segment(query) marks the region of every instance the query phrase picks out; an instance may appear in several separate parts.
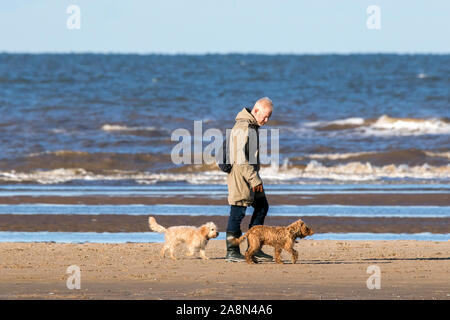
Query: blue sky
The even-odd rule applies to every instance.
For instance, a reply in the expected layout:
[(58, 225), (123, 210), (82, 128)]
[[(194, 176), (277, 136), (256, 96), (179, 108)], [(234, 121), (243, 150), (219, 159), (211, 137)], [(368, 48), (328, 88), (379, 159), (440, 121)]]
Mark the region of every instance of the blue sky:
[[(62, 52), (179, 53), (366, 53), (386, 52), (393, 53), (450, 53), (450, 1), (446, 0), (368, 0), (277, 0), (70, 0), (16, 0), (0, 2), (0, 52)], [(378, 5), (381, 10), (381, 30), (369, 30), (365, 24), (369, 16), (365, 11), (369, 5)], [(70, 5), (77, 5), (81, 11), (81, 30), (69, 30), (65, 24), (69, 16), (66, 11)]]

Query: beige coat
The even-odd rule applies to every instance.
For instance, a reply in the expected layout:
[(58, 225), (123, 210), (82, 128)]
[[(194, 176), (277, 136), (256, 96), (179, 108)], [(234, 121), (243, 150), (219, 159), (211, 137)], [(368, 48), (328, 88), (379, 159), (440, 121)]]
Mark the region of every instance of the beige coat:
[[(231, 172), (227, 174), (228, 196), (228, 201), (230, 205), (245, 206), (251, 206), (255, 197), (255, 193), (251, 189), (263, 183), (258, 173), (260, 168), (259, 155), (259, 145), (258, 130), (259, 126), (256, 120), (251, 113), (249, 109), (244, 108), (236, 116), (236, 123), (231, 131), (229, 139), (230, 147), (230, 155), (232, 166)], [(256, 198), (264, 196), (264, 192), (256, 193)]]

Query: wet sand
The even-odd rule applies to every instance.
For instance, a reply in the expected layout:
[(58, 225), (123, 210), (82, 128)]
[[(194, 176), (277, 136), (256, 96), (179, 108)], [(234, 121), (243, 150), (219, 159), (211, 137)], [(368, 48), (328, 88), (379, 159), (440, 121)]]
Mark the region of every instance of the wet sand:
[[(402, 194), (388, 193), (384, 194), (368, 193), (360, 194), (350, 193), (348, 194), (317, 194), (313, 195), (309, 194), (299, 195), (274, 195), (266, 194), (270, 205), (318, 205), (322, 204), (355, 205), (406, 205), (413, 206), (417, 205), (450, 206), (450, 194), (446, 193), (432, 193)], [(159, 204), (224, 205), (228, 204), (226, 196), (218, 196), (180, 195), (175, 197), (158, 195), (154, 196), (69, 196), (65, 197), (55, 196), (16, 196), (0, 197), (0, 204), (31, 204), (35, 203), (52, 204), (82, 204), (93, 205), (136, 204), (148, 204), (146, 205)]]
[[(34, 215), (2, 214), (0, 218), (0, 231), (26, 231), (30, 232), (39, 231), (84, 232), (148, 232), (148, 216), (132, 215), (113, 215), (109, 214), (95, 215), (72, 215), (38, 214)], [(301, 217), (296, 216), (274, 217), (269, 215), (265, 220), (265, 225), (287, 225), (300, 218), (301, 218), (318, 233), (355, 232), (386, 233), (419, 233), (423, 232), (438, 233), (450, 233), (450, 218), (401, 218), (385, 217), (377, 218), (355, 217), (335, 217), (313, 216)], [(174, 215), (153, 215), (162, 226), (189, 225), (199, 226), (204, 223), (211, 221), (217, 224), (219, 231), (225, 231), (227, 223), (228, 216), (196, 216)], [(251, 215), (247, 214), (242, 223), (242, 230), (247, 231)]]
[[(296, 265), (290, 264), (289, 256), (284, 251), (282, 257), (286, 264), (280, 265), (271, 262), (254, 265), (243, 263), (228, 263), (224, 261), (225, 243), (221, 240), (211, 240), (207, 248), (208, 261), (185, 256), (183, 248), (177, 252), (178, 260), (162, 259), (159, 254), (162, 244), (66, 244), (44, 243), (0, 243), (0, 299), (450, 299), (450, 242), (402, 241), (334, 241), (328, 240), (316, 241), (303, 239), (295, 247), (299, 252), (299, 260)], [(66, 286), (68, 275), (66, 271), (69, 265), (78, 265), (81, 270), (81, 289), (69, 290)], [(379, 266), (381, 273), (381, 288), (368, 290), (366, 282), (369, 277), (366, 269), (372, 265)], [(266, 252), (273, 254), (272, 247), (263, 247)], [(240, 250), (246, 250), (243, 243)]]

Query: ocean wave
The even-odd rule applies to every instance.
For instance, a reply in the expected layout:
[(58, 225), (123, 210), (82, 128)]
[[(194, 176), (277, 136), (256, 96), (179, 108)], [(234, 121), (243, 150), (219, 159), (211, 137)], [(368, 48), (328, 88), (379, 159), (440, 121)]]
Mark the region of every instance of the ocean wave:
[(161, 129), (151, 126), (132, 126), (130, 127), (125, 125), (115, 124), (104, 124), (100, 129), (106, 132), (126, 134), (132, 135), (152, 137), (159, 137), (166, 136), (169, 134), (165, 130)]
[(344, 153), (314, 154), (309, 155), (301, 157), (299, 157), (299, 159), (303, 159), (307, 158), (314, 159), (320, 159), (337, 160), (346, 159), (355, 157), (359, 156), (376, 154), (378, 152), (373, 152), (367, 151), (369, 152), (360, 152)]
[(58, 150), (56, 151), (48, 151), (33, 153), (28, 154), (27, 158), (28, 157), (38, 157), (46, 155), (65, 156), (77, 155), (81, 155), (86, 156), (90, 154), (87, 152), (82, 151), (64, 150)]
[(42, 171), (24, 172), (8, 171), (10, 172), (0, 172), (0, 182), (52, 184), (64, 183), (74, 181), (120, 181), (129, 180), (141, 184), (154, 184), (160, 182), (188, 182), (194, 184), (206, 184), (225, 183), (225, 176), (217, 171), (194, 173), (165, 173), (143, 172), (130, 172), (118, 170), (114, 170), (106, 174), (97, 174), (81, 168), (71, 168), (67, 169), (58, 169)]
[(425, 73), (418, 73), (416, 76), (417, 79), (422, 79), (437, 80), (441, 80), (441, 77), (435, 76), (436, 75), (432, 75)]
[[(312, 159), (306, 166), (290, 166), (286, 164), (281, 167), (261, 167), (260, 175), (265, 182), (274, 184), (283, 183), (296, 183), (300, 180), (312, 179), (342, 181), (377, 181), (385, 179), (419, 179), (426, 180), (433, 179), (446, 180), (450, 179), (450, 165), (442, 166), (433, 166), (426, 164), (419, 166), (397, 165), (374, 166), (369, 163), (353, 162), (331, 166), (326, 166)], [(44, 184), (63, 183), (76, 180), (91, 181), (130, 180), (140, 184), (154, 184), (160, 182), (187, 182), (193, 184), (226, 184), (226, 175), (217, 169), (206, 171), (184, 172), (180, 170), (176, 172), (148, 172), (112, 170), (106, 174), (94, 173), (81, 168), (67, 168), (42, 171), (25, 172), (7, 171), (0, 172), (0, 182), (16, 182), (20, 183), (29, 182)]]
[(348, 181), (379, 181), (387, 179), (411, 179), (430, 180), (434, 179), (441, 180), (450, 179), (450, 166), (431, 166), (427, 164), (419, 166), (397, 165), (374, 166), (369, 163), (356, 162), (327, 166), (318, 161), (312, 160), (305, 166), (286, 166), (278, 170), (272, 167), (262, 168), (260, 172), (261, 177), (265, 180), (271, 181), (271, 183), (294, 183), (298, 180), (312, 179), (319, 180)]
[(335, 125), (344, 126), (349, 125), (353, 125), (357, 126), (364, 125), (366, 120), (364, 118), (356, 117), (352, 117), (350, 118), (342, 119), (330, 121), (319, 121), (311, 122), (307, 123), (307, 126), (317, 127), (318, 126)]
[(312, 160), (314, 161), (309, 162), (302, 174), (302, 177), (306, 178), (339, 180), (343, 181), (352, 180), (358, 181), (365, 180), (374, 180), (398, 178), (425, 179), (450, 179), (450, 165), (440, 166), (432, 166), (428, 164), (424, 164), (419, 166), (411, 166), (403, 164), (399, 165), (394, 165), (374, 166), (367, 162), (366, 163), (358, 162), (352, 162), (345, 164), (341, 164), (333, 166), (325, 166), (319, 162)]
[(150, 131), (158, 130), (154, 127), (130, 127), (121, 125), (105, 124), (101, 127), (102, 130), (107, 131), (135, 131), (139, 130)]
[[(84, 151), (63, 150), (32, 153), (22, 157), (0, 160), (0, 167), (4, 169), (27, 172), (34, 170), (50, 170), (62, 168), (80, 168), (97, 173), (102, 173), (111, 170), (138, 171), (145, 171), (168, 170), (173, 173), (186, 172), (210, 171), (215, 169), (215, 164), (209, 165), (196, 165), (176, 166), (172, 163), (170, 154), (162, 153), (128, 153), (98, 152), (92, 153)], [(410, 165), (420, 165), (428, 163), (430, 165), (447, 165), (450, 158), (450, 152), (445, 149), (425, 150), (411, 148), (407, 149), (353, 152), (315, 153), (298, 156), (283, 157), (283, 161), (293, 164), (301, 164), (305, 165), (312, 160), (322, 161), (325, 165), (334, 164), (341, 164), (351, 162), (367, 162), (372, 165), (379, 166), (392, 164), (397, 165), (405, 164)]]
[[(0, 183), (39, 183), (43, 184), (64, 183), (77, 180), (84, 181), (120, 181), (129, 180), (133, 183), (144, 184), (154, 184), (160, 182), (186, 182), (194, 184), (210, 184), (225, 183), (226, 175), (219, 170), (215, 163), (211, 164), (188, 165), (176, 166), (172, 162), (169, 154), (155, 153), (124, 154), (120, 153), (91, 153), (83, 151), (59, 150), (31, 154), (27, 156), (11, 159), (0, 160)], [(443, 148), (432, 150), (408, 149), (404, 150), (369, 151), (338, 153), (315, 153), (298, 157), (283, 158), (283, 164), (279, 167), (263, 165), (260, 173), (265, 182), (293, 184), (310, 179), (337, 181), (377, 181), (391, 179), (401, 179), (446, 180), (450, 179), (449, 151)]]
[(159, 169), (165, 169), (172, 166), (171, 161), (170, 154), (154, 153), (138, 153), (134, 154), (128, 153), (110, 153), (106, 152), (98, 153), (91, 153), (83, 151), (62, 150), (56, 151), (48, 151), (37, 153), (33, 153), (26, 156), (17, 158), (0, 160), (0, 166), (3, 170), (8, 169), (9, 171), (20, 172), (47, 171), (51, 170), (79, 168), (97, 174), (105, 174), (112, 170), (133, 171), (155, 171)]
[(447, 119), (437, 118), (428, 119), (414, 118), (395, 118), (387, 115), (383, 115), (377, 119), (350, 118), (331, 121), (325, 121), (313, 122), (306, 124), (307, 127), (311, 127), (318, 131), (336, 131), (351, 130), (352, 133), (359, 133), (363, 135), (376, 136), (408, 136), (432, 134), (450, 134), (450, 123)]
[(439, 152), (425, 151), (425, 154), (432, 157), (439, 157), (443, 158), (450, 159), (450, 152)]
[(338, 162), (342, 163), (351, 162), (367, 162), (373, 165), (378, 165), (378, 166), (391, 164), (398, 165), (402, 164), (413, 165), (421, 165), (427, 163), (431, 165), (443, 165), (448, 164), (448, 159), (450, 159), (450, 152), (446, 151), (431, 151), (416, 149), (397, 149), (399, 150), (375, 151), (351, 152), (347, 153), (334, 153), (312, 154), (296, 157), (289, 158), (288, 160), (294, 163), (315, 160), (322, 161), (328, 164)]
[(450, 123), (440, 119), (424, 119), (402, 118), (392, 118), (383, 114), (376, 122), (371, 125), (371, 128), (377, 130), (392, 130), (400, 134), (400, 135), (405, 134), (450, 134)]

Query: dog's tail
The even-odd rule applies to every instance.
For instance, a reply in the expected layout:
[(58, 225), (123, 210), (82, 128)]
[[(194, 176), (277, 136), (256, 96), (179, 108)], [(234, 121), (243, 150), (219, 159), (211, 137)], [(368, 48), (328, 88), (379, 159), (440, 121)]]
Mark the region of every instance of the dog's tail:
[(234, 245), (239, 245), (242, 241), (243, 243), (243, 240), (247, 238), (248, 234), (247, 233), (238, 238), (231, 237), (227, 239)]
[(167, 229), (157, 223), (154, 217), (149, 217), (148, 222), (149, 220), (149, 228), (153, 231), (160, 233), (164, 233), (166, 230)]

